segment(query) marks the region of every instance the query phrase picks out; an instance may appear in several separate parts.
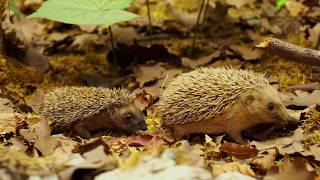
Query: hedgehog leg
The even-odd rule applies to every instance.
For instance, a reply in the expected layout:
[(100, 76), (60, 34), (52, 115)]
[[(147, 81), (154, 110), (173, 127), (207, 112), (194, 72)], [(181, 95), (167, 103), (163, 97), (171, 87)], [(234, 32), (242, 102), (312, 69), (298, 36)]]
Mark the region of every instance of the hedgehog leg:
[(175, 140), (178, 141), (182, 140), (185, 135), (181, 129), (181, 127), (180, 129), (178, 125), (177, 127), (175, 127), (174, 126), (173, 131), (175, 138)]
[(90, 139), (91, 136), (89, 130), (88, 132), (87, 128), (80, 124), (76, 124), (74, 127), (75, 132), (81, 137), (86, 139)]
[(247, 144), (248, 142), (246, 139), (242, 138), (241, 131), (235, 131), (237, 132), (233, 132), (229, 134), (231, 136), (233, 140), (240, 144)]

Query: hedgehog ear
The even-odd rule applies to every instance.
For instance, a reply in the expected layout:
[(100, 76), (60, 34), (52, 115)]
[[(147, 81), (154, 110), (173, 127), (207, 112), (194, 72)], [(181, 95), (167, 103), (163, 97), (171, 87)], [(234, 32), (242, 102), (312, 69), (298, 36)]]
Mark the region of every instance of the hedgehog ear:
[(248, 95), (246, 98), (245, 102), (246, 104), (250, 104), (254, 102), (255, 100), (255, 99), (254, 95)]

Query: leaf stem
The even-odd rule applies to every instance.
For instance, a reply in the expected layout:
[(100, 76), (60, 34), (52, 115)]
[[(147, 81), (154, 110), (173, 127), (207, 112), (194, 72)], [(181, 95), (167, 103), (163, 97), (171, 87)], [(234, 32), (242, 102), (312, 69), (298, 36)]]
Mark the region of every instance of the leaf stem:
[(153, 33), (152, 22), (151, 13), (150, 4), (149, 0), (146, 0), (147, 12), (148, 20), (149, 24), (148, 27), (148, 31), (149, 35), (152, 35)]
[(196, 48), (195, 46), (197, 38), (199, 31), (200, 22), (201, 16), (205, 2), (205, 0), (202, 0), (199, 12), (196, 23), (195, 28), (195, 30), (192, 43), (191, 50), (191, 54), (193, 54), (194, 53)]
[(111, 64), (114, 66), (118, 66), (116, 54), (114, 41), (113, 36), (112, 30), (110, 24), (108, 27), (109, 35), (111, 43), (112, 50), (113, 56), (113, 60)]

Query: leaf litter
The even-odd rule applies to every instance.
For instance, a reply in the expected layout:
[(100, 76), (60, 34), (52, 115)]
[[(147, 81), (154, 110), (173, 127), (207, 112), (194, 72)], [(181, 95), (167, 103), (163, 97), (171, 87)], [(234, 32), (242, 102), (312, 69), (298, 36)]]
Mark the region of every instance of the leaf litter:
[[(267, 0), (225, 1), (225, 5), (219, 1), (210, 1), (208, 20), (204, 24), (198, 42), (201, 52), (195, 57), (186, 56), (185, 51), (192, 41), (191, 36), (201, 1), (194, 0), (188, 7), (184, 1), (169, 1), (151, 0), (151, 5), (155, 34), (151, 36), (152, 44), (145, 39), (148, 21), (144, 18), (122, 23), (114, 28), (118, 45), (118, 52), (124, 71), (118, 74), (110, 69), (109, 64), (106, 60), (111, 58), (110, 47), (107, 43), (108, 35), (106, 26), (79, 27), (42, 20), (35, 20), (30, 23), (24, 20), (19, 21), (26, 38), (39, 50), (50, 57), (50, 67), (48, 72), (40, 74), (31, 67), (26, 67), (21, 62), (1, 57), (0, 66), (0, 128), (1, 132), (0, 161), (0, 171), (3, 176), (19, 179), (30, 177), (65, 179), (77, 178), (100, 179), (112, 178), (119, 179), (213, 179), (312, 179), (319, 178), (320, 147), (319, 116), (319, 87), (310, 84), (320, 82), (316, 75), (320, 68), (285, 60), (253, 48), (262, 37), (276, 35), (305, 47), (316, 48), (319, 28), (316, 21), (319, 7), (313, 7), (301, 1), (286, 1), (280, 10), (272, 1)], [(180, 74), (202, 66), (220, 67), (230, 65), (267, 73), (268, 79), (276, 79), (272, 83), (278, 87), (285, 103), (295, 118), (296, 124), (294, 128), (261, 141), (253, 140), (247, 145), (237, 145), (225, 136), (193, 135), (185, 140), (174, 143), (167, 130), (161, 127), (161, 122), (153, 105), (161, 95), (167, 84)], [(146, 119), (148, 130), (144, 133), (126, 136), (111, 132), (104, 132), (92, 139), (88, 140), (61, 134), (51, 135), (50, 123), (40, 119), (36, 112), (43, 93), (54, 87), (63, 85), (100, 85), (106, 87), (127, 87), (139, 94), (137, 98), (141, 103), (140, 108), (147, 111)], [(34, 11), (39, 5), (38, 1), (22, 0), (20, 6), (21, 12)], [(145, 17), (146, 13), (145, 1), (136, 0), (129, 9)], [(300, 28), (293, 28), (296, 24)]]

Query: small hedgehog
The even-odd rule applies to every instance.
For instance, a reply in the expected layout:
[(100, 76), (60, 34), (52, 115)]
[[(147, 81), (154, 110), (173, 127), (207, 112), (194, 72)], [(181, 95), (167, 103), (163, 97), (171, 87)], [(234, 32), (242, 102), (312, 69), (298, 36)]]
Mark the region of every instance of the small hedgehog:
[(90, 132), (93, 132), (100, 129), (112, 129), (114, 128), (127, 131), (145, 130), (147, 129), (143, 114), (134, 104), (134, 96), (124, 89), (108, 89), (100, 87), (60, 87), (48, 92), (44, 97), (39, 109), (41, 117), (52, 121), (53, 133), (61, 133), (69, 131), (73, 131), (83, 138), (89, 139), (91, 136)]
[(271, 87), (264, 75), (248, 71), (229, 68), (201, 68), (181, 75), (174, 80), (166, 89), (161, 96), (157, 109), (161, 119), (161, 123), (164, 127), (168, 127), (173, 133), (177, 140), (187, 135), (195, 133), (220, 134), (226, 133), (232, 137), (236, 142), (243, 144), (247, 142), (241, 135), (242, 131), (259, 124), (277, 124), (283, 125), (287, 123), (289, 117), (283, 104), (280, 99), (278, 92)]

